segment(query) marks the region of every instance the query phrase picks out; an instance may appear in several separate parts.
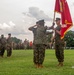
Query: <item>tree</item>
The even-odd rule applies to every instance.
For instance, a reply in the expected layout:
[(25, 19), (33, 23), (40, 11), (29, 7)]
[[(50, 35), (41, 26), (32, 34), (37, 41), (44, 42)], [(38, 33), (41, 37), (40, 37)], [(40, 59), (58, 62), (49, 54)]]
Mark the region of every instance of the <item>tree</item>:
[(74, 31), (71, 31), (71, 30), (67, 32), (65, 36), (66, 46), (69, 47), (74, 47)]
[(15, 37), (12, 37), (12, 41), (17, 44), (23, 40), (21, 40)]
[(49, 35), (47, 35), (47, 40), (50, 44), (51, 41), (52, 35), (52, 33), (49, 33)]
[(52, 48), (51, 40), (53, 32), (46, 32), (46, 38), (47, 44), (47, 48)]

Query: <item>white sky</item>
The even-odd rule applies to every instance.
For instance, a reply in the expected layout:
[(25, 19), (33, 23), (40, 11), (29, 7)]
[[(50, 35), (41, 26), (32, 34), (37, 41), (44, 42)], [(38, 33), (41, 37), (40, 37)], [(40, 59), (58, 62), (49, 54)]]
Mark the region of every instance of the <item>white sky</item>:
[[(34, 39), (33, 38), (32, 32), (29, 31), (28, 28), (29, 27), (35, 24), (35, 22), (39, 19), (45, 18), (44, 19), (49, 17), (51, 19), (53, 18), (53, 14), (54, 8), (55, 0), (0, 0), (0, 34), (5, 34), (6, 37), (8, 33), (12, 33), (12, 36), (14, 36), (23, 40), (26, 38), (30, 40)], [(68, 2), (72, 17), (72, 18), (74, 22), (74, 0), (67, 0), (67, 2)], [(52, 24), (52, 20), (48, 21), (50, 20), (44, 22), (46, 22), (46, 25), (51, 26)], [(36, 18), (35, 19), (36, 14), (33, 13), (36, 12), (37, 12), (38, 15), (39, 13), (40, 17), (39, 16)], [(74, 30), (74, 26), (73, 25), (72, 30)], [(29, 9), (32, 8), (32, 10)], [(24, 14), (21, 13), (25, 12), (24, 13)], [(32, 15), (34, 14), (34, 16)], [(35, 10), (36, 9), (38, 10)]]

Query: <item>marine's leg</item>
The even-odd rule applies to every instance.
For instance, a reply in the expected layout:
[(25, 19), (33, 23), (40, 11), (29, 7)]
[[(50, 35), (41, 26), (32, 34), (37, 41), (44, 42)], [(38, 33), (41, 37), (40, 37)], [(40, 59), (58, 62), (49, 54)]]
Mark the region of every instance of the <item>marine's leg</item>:
[(45, 56), (45, 45), (41, 44), (39, 48), (39, 64), (42, 69), (43, 65), (43, 64)]
[(7, 47), (7, 57), (11, 56), (10, 55), (9, 52), (10, 54), (10, 47)]
[(33, 47), (34, 51), (34, 55), (33, 60), (36, 67), (37, 68), (38, 68), (38, 64), (39, 58), (39, 51), (38, 50), (39, 46), (38, 45), (34, 45)]
[(62, 45), (59, 46), (60, 53), (60, 57), (59, 62), (60, 62), (60, 66), (63, 66), (64, 58), (64, 46)]
[(3, 47), (2, 50), (2, 58), (3, 56), (5, 51), (5, 47)]
[(12, 54), (12, 48), (10, 46), (9, 56), (13, 55)]
[(59, 61), (60, 54), (59, 50), (59, 46), (57, 45), (55, 45), (55, 53), (56, 57), (58, 60)]

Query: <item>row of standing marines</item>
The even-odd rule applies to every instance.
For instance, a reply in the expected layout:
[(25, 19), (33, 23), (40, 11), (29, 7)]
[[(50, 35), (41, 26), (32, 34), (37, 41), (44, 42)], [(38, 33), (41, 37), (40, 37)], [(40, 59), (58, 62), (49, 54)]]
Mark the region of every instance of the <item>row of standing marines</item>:
[(0, 57), (3, 57), (5, 50), (7, 50), (7, 57), (10, 57), (12, 53), (12, 40), (10, 32), (8, 35), (8, 38), (6, 39), (3, 34), (1, 35), (0, 42)]
[(44, 20), (38, 20), (40, 21), (36, 22), (36, 25), (29, 27), (29, 30), (33, 32), (34, 39), (33, 42), (34, 55), (33, 60), (34, 64), (36, 68), (43, 68), (43, 64), (45, 56), (45, 50), (47, 45), (46, 36), (48, 34), (47, 30), (53, 29), (55, 31), (55, 35), (51, 38), (51, 42), (55, 41), (55, 53), (56, 57), (58, 60), (58, 65), (56, 66), (61, 66), (59, 67), (63, 66), (64, 58), (64, 39), (61, 39), (61, 24), (60, 23), (61, 19), (60, 18), (56, 18), (55, 22), (56, 22), (57, 27), (55, 29), (54, 26), (55, 23), (52, 23), (54, 24), (50, 27), (44, 26), (45, 24)]

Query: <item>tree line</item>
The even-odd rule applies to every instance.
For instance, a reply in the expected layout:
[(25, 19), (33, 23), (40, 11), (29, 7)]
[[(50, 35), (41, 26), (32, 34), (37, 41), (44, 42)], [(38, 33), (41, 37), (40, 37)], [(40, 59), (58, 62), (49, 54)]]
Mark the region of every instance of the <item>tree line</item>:
[[(13, 45), (13, 49), (31, 49), (32, 47), (32, 41), (30, 41), (26, 39), (25, 39), (23, 43), (22, 40), (15, 37), (12, 37)], [(65, 42), (65, 47), (69, 47), (67, 48), (73, 47), (74, 49), (74, 31), (70, 31), (72, 30), (69, 31), (66, 33), (64, 38)], [(47, 42), (47, 48), (52, 48), (53, 45), (51, 43), (52, 34), (53, 33), (47, 35), (47, 40), (48, 44)]]

